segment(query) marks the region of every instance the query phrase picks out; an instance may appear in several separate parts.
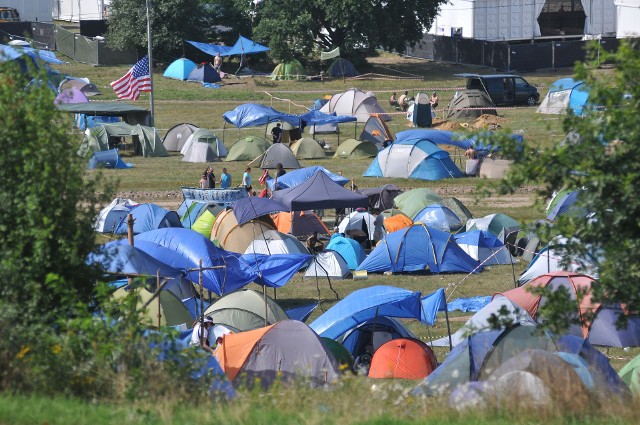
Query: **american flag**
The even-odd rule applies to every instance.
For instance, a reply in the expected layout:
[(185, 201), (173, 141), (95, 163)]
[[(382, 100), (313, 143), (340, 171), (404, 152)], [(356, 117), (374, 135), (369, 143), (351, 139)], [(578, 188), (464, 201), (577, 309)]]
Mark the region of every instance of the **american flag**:
[(267, 169), (265, 169), (262, 175), (259, 179), (259, 183), (264, 186), (265, 185), (267, 180), (269, 176), (269, 173)]
[(149, 63), (148, 56), (145, 56), (136, 63), (124, 76), (117, 80), (110, 83), (116, 94), (121, 99), (137, 100), (139, 96), (140, 92), (150, 92), (152, 88), (149, 72)]

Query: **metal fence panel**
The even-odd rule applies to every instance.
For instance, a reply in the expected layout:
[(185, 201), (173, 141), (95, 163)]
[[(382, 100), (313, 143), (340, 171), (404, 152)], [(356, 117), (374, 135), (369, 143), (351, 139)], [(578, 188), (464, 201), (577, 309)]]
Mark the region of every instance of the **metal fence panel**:
[(75, 58), (75, 34), (72, 32), (65, 29), (60, 26), (55, 26), (55, 37), (56, 49), (63, 54), (71, 58)]
[(31, 22), (32, 37), (35, 42), (35, 47), (42, 49), (52, 50), (56, 50), (55, 35), (55, 25), (50, 23), (35, 22)]
[(553, 66), (552, 43), (548, 42), (547, 43), (519, 44), (510, 45), (510, 70), (527, 71), (543, 68), (550, 68)]

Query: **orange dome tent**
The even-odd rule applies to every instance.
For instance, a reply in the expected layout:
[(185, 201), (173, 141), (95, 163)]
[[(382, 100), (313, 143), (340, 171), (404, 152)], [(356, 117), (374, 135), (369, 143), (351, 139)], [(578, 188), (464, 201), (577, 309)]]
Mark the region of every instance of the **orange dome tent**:
[(408, 227), (412, 226), (413, 222), (409, 217), (403, 214), (398, 214), (391, 217), (384, 219), (383, 223), (385, 228), (387, 232), (391, 233)]
[(409, 338), (399, 338), (387, 342), (375, 351), (371, 363), (368, 376), (372, 378), (422, 379), (430, 375), (437, 366), (437, 360), (432, 350), (425, 344), (417, 339)]

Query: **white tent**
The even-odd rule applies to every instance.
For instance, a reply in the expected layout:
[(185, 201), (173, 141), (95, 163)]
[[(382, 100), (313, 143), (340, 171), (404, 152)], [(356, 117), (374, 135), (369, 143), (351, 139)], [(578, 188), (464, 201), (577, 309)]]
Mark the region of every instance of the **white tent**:
[(214, 133), (207, 129), (199, 128), (192, 134), (188, 138), (179, 152), (185, 156), (193, 143), (194, 145), (196, 142), (209, 144), (211, 147), (214, 154), (219, 158), (227, 156), (228, 151), (223, 143)]
[(304, 276), (304, 279), (315, 278), (328, 278), (335, 280), (339, 280), (347, 278), (351, 273), (346, 262), (340, 254), (332, 250), (324, 250), (316, 255), (307, 269)]
[(640, 0), (613, 0), (616, 8), (616, 20), (617, 24), (616, 33), (617, 38), (632, 37), (640, 37)]
[(373, 94), (364, 92), (356, 88), (352, 88), (344, 92), (333, 95), (330, 101), (323, 106), (319, 111), (329, 114), (335, 113), (338, 115), (355, 116), (358, 122), (366, 122), (372, 114), (378, 114), (381, 119), (385, 121), (391, 120), (391, 117), (385, 113), (384, 109), (379, 105), (377, 100)]
[(130, 199), (122, 198), (115, 198), (111, 203), (100, 211), (93, 225), (95, 231), (103, 233), (114, 232), (115, 228), (119, 225), (122, 220), (125, 220), (127, 215), (139, 204)]
[(376, 217), (371, 214), (367, 212), (354, 211), (345, 217), (339, 224), (338, 229), (340, 233), (348, 233), (346, 231), (363, 230), (363, 225), (366, 225), (369, 240), (374, 240), (375, 224)]
[(218, 161), (221, 159), (215, 154), (213, 147), (209, 144), (204, 142), (194, 142), (196, 143), (191, 143), (186, 151), (182, 160), (183, 162), (204, 163)]
[(293, 236), (279, 232), (275, 230), (267, 230), (258, 236), (255, 240), (251, 242), (244, 254), (253, 254), (253, 253), (269, 255), (280, 254), (309, 254), (309, 253), (305, 246)]

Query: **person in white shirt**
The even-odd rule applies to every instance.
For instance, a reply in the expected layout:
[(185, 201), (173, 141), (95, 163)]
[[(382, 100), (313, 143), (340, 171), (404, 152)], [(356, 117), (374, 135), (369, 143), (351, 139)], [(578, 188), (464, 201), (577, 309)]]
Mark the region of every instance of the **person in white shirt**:
[(194, 325), (191, 338), (190, 345), (195, 346), (199, 346), (209, 352), (213, 353), (213, 349), (209, 346), (209, 330), (214, 326), (214, 322), (210, 316), (205, 316), (203, 321), (198, 320)]

